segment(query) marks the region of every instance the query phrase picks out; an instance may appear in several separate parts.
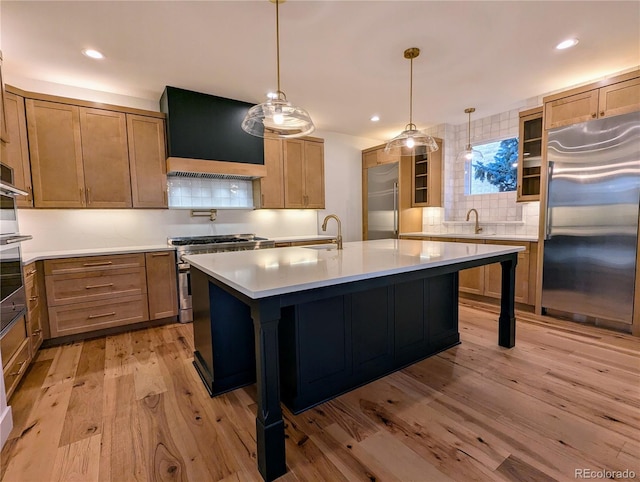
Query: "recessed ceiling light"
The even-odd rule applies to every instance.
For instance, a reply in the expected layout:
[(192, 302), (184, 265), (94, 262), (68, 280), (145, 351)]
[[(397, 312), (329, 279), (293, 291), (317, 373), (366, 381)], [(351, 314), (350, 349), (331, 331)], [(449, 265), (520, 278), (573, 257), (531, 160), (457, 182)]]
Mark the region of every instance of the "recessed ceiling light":
[(378, 122), (380, 119), (381, 118), (377, 115), (375, 115), (370, 118), (370, 120), (373, 122)]
[(576, 38), (573, 38), (562, 41), (556, 47), (556, 49), (561, 50), (567, 49), (572, 47), (578, 44), (579, 40)]
[(100, 52), (96, 50), (92, 49), (83, 49), (82, 52), (84, 55), (93, 59), (103, 59), (104, 55)]

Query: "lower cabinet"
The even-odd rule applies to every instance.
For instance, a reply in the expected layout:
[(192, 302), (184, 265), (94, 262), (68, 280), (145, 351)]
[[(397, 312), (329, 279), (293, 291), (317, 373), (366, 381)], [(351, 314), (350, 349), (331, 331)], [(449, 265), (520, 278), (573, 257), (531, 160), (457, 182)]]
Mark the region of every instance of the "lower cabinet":
[(18, 384), (28, 367), (31, 357), (29, 338), (27, 334), (27, 325), (26, 318), (22, 315), (9, 329), (0, 340), (0, 348), (2, 359), (4, 383), (6, 392), (7, 399), (10, 398)]
[(331, 244), (335, 242), (335, 239), (314, 239), (310, 240), (298, 241), (276, 242), (275, 245), (276, 248), (281, 247), (302, 247), (307, 246), (327, 244)]
[(45, 260), (44, 265), (50, 333), (52, 338), (83, 333), (178, 315), (175, 253), (171, 250), (155, 252)]
[(44, 284), (44, 279), (41, 262), (34, 262), (24, 266), (23, 270), (27, 307), (27, 333), (29, 337), (30, 349), (31, 357), (34, 357), (45, 337), (45, 328), (48, 324), (46, 306), (46, 300)]

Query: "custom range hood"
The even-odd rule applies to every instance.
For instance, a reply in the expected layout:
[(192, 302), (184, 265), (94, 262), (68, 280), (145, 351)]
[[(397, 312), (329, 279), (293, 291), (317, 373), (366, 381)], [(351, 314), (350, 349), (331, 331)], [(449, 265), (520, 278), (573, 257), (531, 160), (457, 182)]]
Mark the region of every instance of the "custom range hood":
[(169, 176), (244, 179), (253, 179), (266, 176), (266, 168), (264, 164), (264, 140), (248, 134), (242, 130), (241, 123), (252, 104), (202, 93), (166, 86), (160, 101), (160, 110), (167, 115), (167, 146), (168, 150), (167, 171)]

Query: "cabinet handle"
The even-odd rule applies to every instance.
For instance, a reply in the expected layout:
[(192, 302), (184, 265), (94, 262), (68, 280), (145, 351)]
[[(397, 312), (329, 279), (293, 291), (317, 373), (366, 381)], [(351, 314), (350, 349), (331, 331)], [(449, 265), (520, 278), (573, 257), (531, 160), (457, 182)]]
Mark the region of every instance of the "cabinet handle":
[(597, 115), (595, 112), (591, 114), (591, 116), (592, 118), (596, 118), (597, 116)]
[(87, 289), (91, 289), (109, 287), (111, 287), (115, 284), (111, 283), (107, 283), (109, 284), (92, 285), (88, 285), (84, 288)]
[(163, 252), (161, 253), (153, 253), (152, 256), (153, 257), (168, 256), (169, 254), (169, 252)]
[(113, 264), (113, 262), (112, 261), (108, 261), (106, 262), (99, 262), (89, 263), (85, 263), (82, 265), (86, 267), (99, 266), (105, 266)]
[(90, 205), (91, 203), (91, 189), (89, 188), (88, 187), (86, 191), (87, 195), (87, 204)]
[(605, 115), (605, 111), (601, 111), (600, 113), (600, 117), (604, 117)]
[(38, 296), (33, 296), (29, 298), (29, 301), (36, 301), (38, 298)]
[(37, 269), (33, 269), (29, 270), (26, 274), (26, 276), (30, 276), (36, 273), (37, 273)]
[(35, 336), (33, 337), (40, 335), (38, 334), (42, 333), (42, 331), (41, 329), (36, 329), (38, 330), (33, 331), (32, 336)]
[(109, 312), (111, 313), (107, 313), (95, 315), (90, 315), (89, 314), (88, 319), (94, 319), (104, 317), (114, 316), (117, 313), (113, 312)]
[(163, 190), (163, 194), (164, 204), (167, 205), (168, 205), (168, 201), (167, 192), (166, 190)]
[(86, 198), (84, 193), (84, 189), (83, 188), (79, 188), (80, 196), (81, 205), (85, 205), (86, 203)]
[(27, 360), (21, 361), (23, 362), (18, 363), (18, 370), (14, 372), (9, 373), (9, 376), (14, 377), (18, 376), (20, 375), (22, 371), (22, 367), (25, 365), (26, 361)]
[(33, 197), (32, 186), (28, 186), (27, 189), (29, 194), (27, 198), (28, 201), (33, 201)]

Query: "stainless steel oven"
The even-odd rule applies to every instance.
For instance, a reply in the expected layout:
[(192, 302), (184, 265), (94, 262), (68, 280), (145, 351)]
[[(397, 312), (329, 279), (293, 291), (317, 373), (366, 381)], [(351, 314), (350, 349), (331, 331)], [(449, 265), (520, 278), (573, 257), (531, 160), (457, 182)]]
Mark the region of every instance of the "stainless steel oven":
[(179, 321), (184, 323), (193, 321), (190, 275), (190, 265), (181, 259), (183, 255), (192, 254), (214, 253), (219, 252), (271, 248), (275, 246), (275, 242), (265, 238), (257, 237), (253, 234), (234, 234), (230, 235), (183, 237), (168, 238), (168, 244), (176, 248), (179, 304)]
[(20, 243), (33, 237), (19, 234), (15, 195), (29, 195), (13, 186), (13, 170), (4, 164), (0, 164), (0, 293), (1, 297), (0, 306), (0, 338), (12, 324), (16, 320), (26, 312), (26, 303), (22, 272), (22, 264)]

